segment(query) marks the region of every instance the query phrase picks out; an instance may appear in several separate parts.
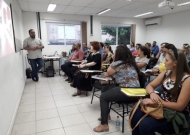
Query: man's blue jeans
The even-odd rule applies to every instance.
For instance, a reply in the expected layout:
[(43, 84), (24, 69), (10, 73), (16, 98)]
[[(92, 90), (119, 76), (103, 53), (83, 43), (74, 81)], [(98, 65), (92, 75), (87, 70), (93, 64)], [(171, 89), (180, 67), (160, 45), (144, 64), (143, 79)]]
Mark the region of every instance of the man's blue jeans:
[(30, 63), (32, 68), (32, 73), (34, 77), (38, 77), (38, 72), (43, 66), (43, 59), (42, 58), (38, 58), (36, 59), (30, 59)]

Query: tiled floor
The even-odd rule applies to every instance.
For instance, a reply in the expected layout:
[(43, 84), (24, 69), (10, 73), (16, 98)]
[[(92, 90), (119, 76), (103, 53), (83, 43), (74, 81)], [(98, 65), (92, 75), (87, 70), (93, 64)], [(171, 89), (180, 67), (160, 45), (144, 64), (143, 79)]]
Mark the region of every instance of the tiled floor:
[(39, 82), (35, 83), (30, 79), (27, 80), (26, 84), (16, 118), (12, 132), (12, 135), (99, 135), (105, 134), (110, 135), (129, 135), (131, 134), (127, 126), (127, 119), (125, 122), (125, 130), (124, 134), (120, 131), (116, 131), (114, 124), (117, 116), (113, 111), (111, 114), (112, 119), (109, 123), (110, 130), (109, 132), (97, 133), (93, 132), (93, 128), (99, 125), (101, 123), (97, 119), (100, 115), (99, 98), (94, 98), (93, 104), (90, 104), (91, 98), (91, 92), (87, 97), (83, 95), (76, 97), (72, 97), (71, 94), (76, 91), (73, 87), (72, 89), (68, 83), (69, 82), (64, 82), (65, 78), (58, 76), (52, 78), (48, 78), (41, 76)]

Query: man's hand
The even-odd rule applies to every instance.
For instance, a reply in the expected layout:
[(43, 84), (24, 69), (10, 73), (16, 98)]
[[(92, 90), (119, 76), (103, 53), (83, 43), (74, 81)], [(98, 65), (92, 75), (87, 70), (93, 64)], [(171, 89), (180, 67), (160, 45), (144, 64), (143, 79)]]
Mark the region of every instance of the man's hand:
[(36, 47), (32, 47), (31, 49), (32, 51), (36, 51), (37, 50)]
[(36, 46), (36, 51), (38, 49), (42, 49), (42, 47), (40, 46)]

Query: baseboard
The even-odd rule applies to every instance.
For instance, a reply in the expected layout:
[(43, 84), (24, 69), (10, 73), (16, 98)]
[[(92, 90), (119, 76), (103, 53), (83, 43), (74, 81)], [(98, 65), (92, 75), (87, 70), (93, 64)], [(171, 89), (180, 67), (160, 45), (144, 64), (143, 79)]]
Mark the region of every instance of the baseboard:
[(10, 125), (9, 129), (7, 133), (7, 135), (11, 135), (14, 124), (15, 119), (17, 114), (20, 103), (23, 93), (25, 85), (25, 83), (19, 99), (14, 112)]

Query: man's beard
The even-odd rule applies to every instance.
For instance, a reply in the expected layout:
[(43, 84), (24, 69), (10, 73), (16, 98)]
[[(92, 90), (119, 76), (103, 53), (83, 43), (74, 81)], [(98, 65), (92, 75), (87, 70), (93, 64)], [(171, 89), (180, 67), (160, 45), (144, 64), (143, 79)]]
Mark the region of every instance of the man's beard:
[(30, 36), (31, 38), (35, 38), (35, 36)]

